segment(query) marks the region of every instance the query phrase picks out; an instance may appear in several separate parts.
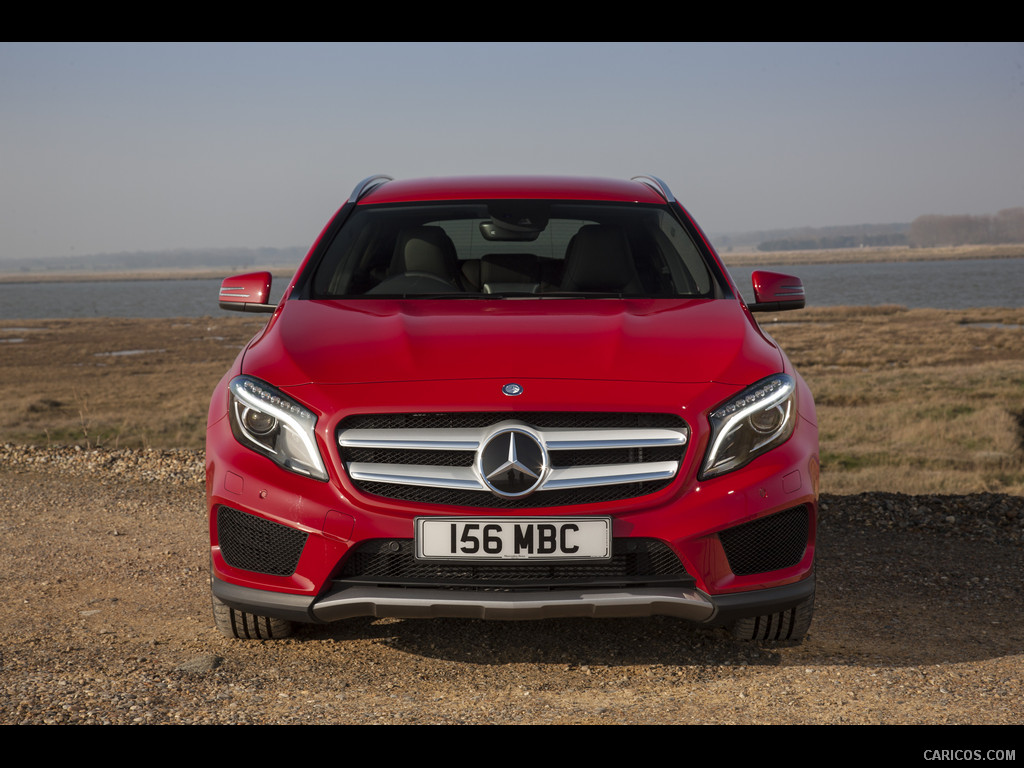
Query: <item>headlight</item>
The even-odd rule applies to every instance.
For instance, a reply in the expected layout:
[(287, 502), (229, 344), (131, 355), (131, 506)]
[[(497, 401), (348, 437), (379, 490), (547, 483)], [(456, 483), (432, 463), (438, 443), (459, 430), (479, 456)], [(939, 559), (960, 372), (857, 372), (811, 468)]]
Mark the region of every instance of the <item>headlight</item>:
[(285, 469), (321, 480), (327, 480), (328, 476), (313, 435), (317, 417), (308, 410), (265, 383), (247, 376), (239, 376), (230, 382), (229, 418), (234, 436), (242, 444), (267, 457)]
[(711, 428), (711, 441), (699, 476), (704, 479), (723, 474), (743, 466), (755, 458), (782, 443), (792, 434), (796, 417), (794, 379), (784, 374), (778, 374), (755, 384), (717, 407), (709, 416)]

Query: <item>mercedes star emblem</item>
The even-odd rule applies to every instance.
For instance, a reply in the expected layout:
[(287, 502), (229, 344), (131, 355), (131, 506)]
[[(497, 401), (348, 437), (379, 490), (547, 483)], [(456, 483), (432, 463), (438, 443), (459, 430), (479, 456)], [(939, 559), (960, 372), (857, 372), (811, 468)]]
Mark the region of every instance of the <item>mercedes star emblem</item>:
[(512, 498), (525, 496), (536, 490), (544, 481), (548, 468), (548, 459), (546, 451), (539, 439), (529, 432), (521, 428), (507, 427), (491, 435), (479, 449), (476, 461), (477, 471), (485, 484), (493, 493), (501, 497)]

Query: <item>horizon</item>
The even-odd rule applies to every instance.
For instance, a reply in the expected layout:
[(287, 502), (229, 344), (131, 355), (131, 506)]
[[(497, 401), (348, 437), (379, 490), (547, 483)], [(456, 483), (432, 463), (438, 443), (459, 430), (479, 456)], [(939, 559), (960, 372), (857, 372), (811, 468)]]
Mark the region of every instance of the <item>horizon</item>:
[[(159, 255), (213, 253), (220, 251), (231, 253), (270, 251), (292, 251), (301, 250), (303, 254), (312, 246), (313, 238), (309, 243), (280, 246), (257, 245), (253, 246), (227, 246), (184, 248), (167, 248), (163, 249), (108, 251), (89, 253), (43, 256), (33, 260), (45, 261), (63, 259), (94, 259), (106, 257), (133, 256), (142, 257)], [(706, 232), (713, 244), (719, 240), (731, 238), (771, 235), (807, 230), (811, 232), (824, 231), (832, 229), (850, 229), (868, 227), (897, 227), (910, 226), (911, 222), (872, 222), (874, 223), (834, 224), (817, 227), (798, 226), (780, 229), (739, 232)], [(9, 256), (6, 260), (15, 262), (28, 260)], [(0, 265), (4, 261), (4, 257), (0, 254)]]
[(1024, 204), (1024, 43), (630, 44), (626, 43), (108, 44), (36, 44), (0, 43), (0, 102), (6, 116), (0, 134), (0, 226), (5, 236), (0, 261), (145, 252), (307, 247), (360, 179), (377, 172), (403, 177), (504, 172), (626, 177), (646, 172), (661, 176), (704, 229), (718, 237), (764, 231), (853, 226), (835, 221), (908, 223), (923, 215), (989, 215)]

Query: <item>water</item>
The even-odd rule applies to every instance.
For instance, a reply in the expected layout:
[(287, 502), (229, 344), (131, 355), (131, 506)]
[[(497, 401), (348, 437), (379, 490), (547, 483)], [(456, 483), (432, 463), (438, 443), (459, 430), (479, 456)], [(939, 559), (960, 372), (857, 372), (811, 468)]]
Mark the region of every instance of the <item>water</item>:
[(963, 309), (974, 307), (1019, 307), (1024, 299), (1024, 259), (957, 260), (908, 262), (793, 265), (774, 267), (734, 267), (729, 270), (746, 300), (752, 300), (750, 276), (755, 269), (780, 272), (799, 276), (804, 282), (808, 306), (834, 306), (841, 305), (862, 306), (897, 305), (913, 308)]
[[(914, 308), (958, 309), (989, 306), (1020, 307), (1024, 290), (1024, 259), (993, 259), (860, 264), (826, 264), (756, 267), (763, 270), (794, 274), (804, 279), (808, 306), (863, 305), (898, 305)], [(149, 318), (219, 316), (233, 314), (220, 309), (216, 303), (220, 280), (155, 280), (0, 284), (0, 319), (24, 319), (82, 317), (144, 317)], [(735, 267), (730, 270), (746, 300), (751, 301), (750, 275), (754, 267)], [(270, 301), (279, 300), (287, 280), (276, 280)]]
[[(191, 280), (139, 280), (72, 282), (0, 283), (0, 319), (25, 319), (87, 317), (125, 317), (158, 318), (238, 315), (218, 308), (219, 279), (195, 279)], [(270, 299), (276, 303), (283, 293), (287, 279), (276, 280)]]

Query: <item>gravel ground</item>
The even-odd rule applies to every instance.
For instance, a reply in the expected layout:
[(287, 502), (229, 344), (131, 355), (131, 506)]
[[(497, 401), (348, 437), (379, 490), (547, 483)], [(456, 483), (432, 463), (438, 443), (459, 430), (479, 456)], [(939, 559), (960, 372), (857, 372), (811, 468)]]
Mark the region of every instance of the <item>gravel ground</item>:
[(859, 723), (1020, 724), (1024, 719), (1024, 617), (1020, 611), (1024, 557), (1024, 498), (997, 495), (917, 496), (874, 494), (823, 497), (818, 554), (818, 604), (810, 635), (799, 647), (737, 643), (720, 630), (700, 630), (673, 619), (537, 621), (512, 623), (465, 620), (358, 620), (304, 629), (293, 639), (274, 642), (232, 642), (215, 632), (208, 597), (201, 451), (88, 450), (7, 445), (0, 447), (0, 516), (4, 565), (0, 611), (0, 724), (138, 723), (535, 724)]

